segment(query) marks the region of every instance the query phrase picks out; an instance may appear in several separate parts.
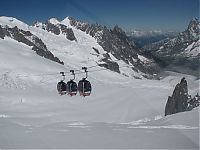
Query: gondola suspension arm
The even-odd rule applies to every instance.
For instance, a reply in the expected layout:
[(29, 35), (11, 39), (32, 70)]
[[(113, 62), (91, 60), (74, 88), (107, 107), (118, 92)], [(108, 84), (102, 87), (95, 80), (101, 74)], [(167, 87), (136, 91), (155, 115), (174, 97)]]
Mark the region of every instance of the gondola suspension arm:
[(84, 78), (85, 80), (88, 76), (88, 74), (87, 67), (82, 67), (82, 70), (84, 70), (86, 74), (86, 77)]
[(75, 78), (75, 75), (74, 70), (70, 70), (70, 71), (74, 77), (73, 78), (72, 80), (71, 78), (72, 82)]
[(60, 81), (64, 81), (65, 80), (65, 76), (64, 72), (60, 72), (61, 76), (62, 74), (63, 79)]

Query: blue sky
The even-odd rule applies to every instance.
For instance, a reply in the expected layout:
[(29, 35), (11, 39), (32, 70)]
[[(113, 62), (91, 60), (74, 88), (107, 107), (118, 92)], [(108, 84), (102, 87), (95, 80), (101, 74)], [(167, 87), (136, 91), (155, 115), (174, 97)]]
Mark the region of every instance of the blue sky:
[(192, 17), (198, 17), (199, 13), (199, 0), (2, 0), (0, 7), (0, 16), (10, 16), (15, 17), (29, 24), (31, 24), (37, 20), (40, 21), (45, 21), (50, 18), (55, 17), (61, 20), (67, 16), (71, 16), (80, 20), (89, 22), (93, 23), (97, 22), (104, 25), (111, 27), (117, 24), (124, 29), (128, 29), (135, 28), (133, 29), (151, 30), (155, 29), (168, 30), (176, 30), (181, 31), (185, 29), (188, 25), (189, 21)]

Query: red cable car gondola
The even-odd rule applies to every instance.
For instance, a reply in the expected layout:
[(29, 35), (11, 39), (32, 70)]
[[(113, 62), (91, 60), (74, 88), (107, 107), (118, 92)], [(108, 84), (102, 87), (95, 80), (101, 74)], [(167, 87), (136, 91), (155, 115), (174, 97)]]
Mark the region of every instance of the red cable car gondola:
[(64, 82), (65, 78), (64, 72), (60, 72), (60, 73), (63, 77), (63, 78), (59, 83), (58, 81), (57, 87), (58, 93), (61, 95), (63, 95), (67, 93), (67, 84)]
[(77, 86), (76, 82), (72, 81), (75, 79), (75, 75), (74, 70), (70, 70), (70, 73), (71, 71), (73, 76), (74, 74), (74, 78), (67, 82), (67, 94), (71, 96), (75, 96), (77, 93)]
[(86, 76), (86, 78), (83, 78), (83, 79), (79, 81), (78, 85), (78, 89), (80, 94), (80, 96), (85, 96), (83, 97), (87, 96), (90, 96), (92, 88), (90, 83), (87, 79), (86, 81), (87, 76), (87, 72), (88, 72), (86, 67), (81, 68), (84, 70), (85, 70)]

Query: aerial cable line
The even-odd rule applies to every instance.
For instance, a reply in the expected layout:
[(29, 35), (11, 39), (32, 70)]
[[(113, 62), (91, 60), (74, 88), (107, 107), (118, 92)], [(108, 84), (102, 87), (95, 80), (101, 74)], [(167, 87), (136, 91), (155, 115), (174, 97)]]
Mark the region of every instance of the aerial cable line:
[[(108, 68), (103, 68), (105, 69), (102, 69), (87, 71), (91, 73), (92, 72), (96, 72), (100, 71), (109, 70)], [(134, 67), (131, 65), (127, 65), (129, 66), (122, 66), (118, 68), (130, 67)], [(79, 74), (81, 73), (76, 73)], [(111, 71), (111, 70), (110, 69), (110, 71)]]
[[(17, 74), (17, 77), (26, 77), (35, 76), (39, 76), (43, 77), (44, 76), (49, 76), (58, 75), (61, 73), (44, 73), (42, 74), (33, 74), (23, 75)], [(88, 71), (87, 72), (94, 72), (99, 71), (108, 70), (108, 68), (103, 68), (105, 69), (101, 69)], [(79, 70), (73, 70), (76, 71), (80, 72), (75, 74), (81, 74), (86, 73), (81, 71), (83, 70), (81, 69)], [(119, 67), (119, 68), (130, 67), (134, 67), (131, 65), (128, 65)], [(87, 67), (88, 69), (91, 68), (97, 68), (95, 67), (99, 66), (99, 64), (94, 66)], [(63, 72), (63, 73), (71, 75), (71, 72), (70, 71), (67, 71)]]

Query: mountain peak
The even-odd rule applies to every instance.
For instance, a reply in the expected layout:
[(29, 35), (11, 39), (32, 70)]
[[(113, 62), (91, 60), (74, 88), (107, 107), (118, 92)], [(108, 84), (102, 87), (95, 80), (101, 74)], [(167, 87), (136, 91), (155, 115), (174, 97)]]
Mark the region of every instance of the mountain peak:
[(60, 21), (56, 18), (52, 18), (48, 20), (48, 22), (55, 25), (56, 24), (60, 24)]
[(199, 28), (200, 28), (199, 24), (199, 20), (195, 17), (193, 17), (190, 22), (187, 29), (188, 30), (193, 32), (197, 32), (195, 33), (199, 32)]
[(193, 21), (198, 22), (198, 18), (194, 17), (190, 20)]
[(114, 32), (123, 36), (124, 37), (126, 37), (126, 35), (125, 31), (122, 31), (124, 30), (117, 25), (115, 25), (113, 29), (113, 33)]
[(21, 29), (26, 30), (28, 30), (28, 25), (25, 23), (13, 17), (1, 16), (0, 17), (0, 25), (4, 25), (3, 26), (5, 25), (11, 27), (15, 27), (16, 26)]
[(115, 25), (113, 29), (113, 31), (116, 31), (121, 33), (125, 32), (117, 25)]
[(62, 23), (60, 24), (63, 24), (67, 26), (70, 26), (70, 21), (74, 19), (73, 17), (68, 16), (60, 22)]

